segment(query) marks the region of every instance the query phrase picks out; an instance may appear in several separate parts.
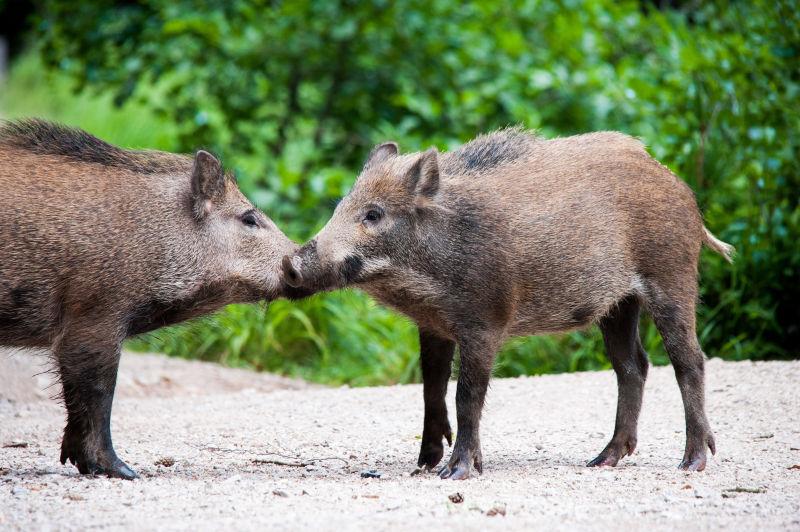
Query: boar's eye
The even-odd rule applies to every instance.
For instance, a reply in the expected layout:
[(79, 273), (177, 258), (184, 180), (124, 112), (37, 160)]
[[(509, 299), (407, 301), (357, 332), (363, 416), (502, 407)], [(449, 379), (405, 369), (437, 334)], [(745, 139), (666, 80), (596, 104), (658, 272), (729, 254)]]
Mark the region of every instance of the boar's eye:
[(259, 227), (258, 219), (253, 211), (247, 211), (243, 216), (242, 214), (241, 220), (243, 224), (249, 227)]
[(373, 224), (379, 221), (382, 217), (382, 211), (379, 209), (370, 209), (365, 215), (363, 219), (363, 223), (368, 224)]

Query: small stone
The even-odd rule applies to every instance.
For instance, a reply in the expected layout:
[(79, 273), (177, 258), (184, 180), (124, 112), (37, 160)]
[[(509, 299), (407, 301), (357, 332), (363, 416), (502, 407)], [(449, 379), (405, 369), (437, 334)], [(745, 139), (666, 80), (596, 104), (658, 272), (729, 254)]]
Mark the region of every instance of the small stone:
[(381, 478), (382, 474), (376, 470), (372, 469), (373, 470), (365, 470), (360, 473), (361, 478)]
[(459, 504), (464, 502), (464, 497), (462, 493), (458, 492), (451, 494), (447, 497), (451, 502), (455, 504)]
[(284, 491), (279, 489), (275, 489), (272, 493), (277, 496), (279, 497), (288, 498), (289, 496), (289, 494)]
[(11, 490), (11, 494), (18, 497), (26, 495), (29, 493), (29, 490), (21, 486), (13, 486)]

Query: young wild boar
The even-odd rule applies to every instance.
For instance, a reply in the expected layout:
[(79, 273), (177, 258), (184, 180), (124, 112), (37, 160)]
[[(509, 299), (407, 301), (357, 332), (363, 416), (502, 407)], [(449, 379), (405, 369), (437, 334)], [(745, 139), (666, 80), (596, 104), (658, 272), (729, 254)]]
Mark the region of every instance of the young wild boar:
[(228, 303), (272, 299), (281, 295), (280, 258), (297, 247), (241, 194), (233, 178), (223, 172), (220, 162), (205, 150), (192, 157), (152, 151), (129, 151), (112, 146), (82, 131), (35, 120), (0, 124), (0, 346), (49, 348), (63, 387), (63, 399), (68, 412), (61, 450), (61, 462), (71, 461), (81, 472), (133, 479), (137, 474), (117, 457), (111, 442), (110, 418), (121, 344), (125, 338), (213, 311)]
[(652, 314), (674, 367), (685, 408), (687, 439), (681, 469), (702, 470), (706, 464), (706, 447), (716, 450), (704, 407), (704, 358), (695, 333), (698, 257), (703, 243), (729, 258), (733, 248), (719, 241), (705, 228), (690, 188), (647, 154), (641, 142), (620, 133), (596, 133), (547, 141), (521, 129), (508, 129), (479, 137), (451, 153), (426, 152), (399, 155), (396, 143), (381, 144), (372, 151), (351, 192), (341, 201), (327, 225), (294, 256), (284, 258), (284, 274), (291, 285), (314, 290), (334, 289), (350, 284), (361, 287), (380, 301), (403, 312), (418, 322), (425, 405), (424, 426), (419, 466), (432, 469), (443, 456), (442, 437), (451, 443), (451, 431), (444, 400), (456, 344), (460, 351), (461, 366), (456, 393), (458, 432), (451, 459), (439, 473), (442, 478), (467, 479), (472, 466), (482, 471), (479, 422), (496, 352), (509, 336), (562, 332), (598, 324), (617, 377), (619, 394), (615, 430), (610, 442), (589, 465), (614, 465), (637, 446), (637, 421), (649, 362), (638, 335), (640, 308)]

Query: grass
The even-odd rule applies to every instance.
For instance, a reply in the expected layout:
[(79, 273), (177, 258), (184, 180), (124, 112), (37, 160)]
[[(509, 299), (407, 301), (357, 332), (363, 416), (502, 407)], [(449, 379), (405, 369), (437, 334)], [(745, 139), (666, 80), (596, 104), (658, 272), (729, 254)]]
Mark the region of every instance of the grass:
[[(372, 385), (413, 382), (419, 381), (417, 329), (409, 320), (377, 304), (359, 291), (341, 291), (336, 293), (319, 295), (300, 302), (277, 301), (269, 305), (232, 305), (211, 316), (129, 340), (127, 348), (160, 352), (179, 357), (214, 361), (233, 366), (280, 373), (326, 384)], [(15, 62), (0, 98), (0, 116), (7, 118), (37, 116), (80, 127), (110, 142), (126, 147), (172, 150), (176, 128), (156, 115), (146, 104), (147, 99), (159, 97), (156, 90), (145, 90), (146, 98), (117, 108), (109, 94), (75, 93), (69, 80), (62, 75), (47, 72), (34, 54), (28, 54)], [(509, 342), (498, 357), (495, 374), (502, 377), (608, 368), (600, 334), (595, 330), (556, 336), (518, 338)], [(657, 364), (666, 362), (655, 328), (647, 321), (643, 321), (643, 341)]]
[[(13, 63), (7, 82), (0, 92), (0, 117), (7, 119), (27, 117), (38, 117), (56, 121), (81, 128), (109, 142), (128, 148), (149, 148), (169, 151), (174, 149), (175, 128), (150, 110), (145, 103), (132, 101), (121, 107), (114, 107), (112, 95), (87, 92), (76, 93), (73, 84), (66, 76), (47, 71), (35, 54), (30, 53), (23, 56)], [(157, 93), (153, 92), (153, 97), (157, 97)]]

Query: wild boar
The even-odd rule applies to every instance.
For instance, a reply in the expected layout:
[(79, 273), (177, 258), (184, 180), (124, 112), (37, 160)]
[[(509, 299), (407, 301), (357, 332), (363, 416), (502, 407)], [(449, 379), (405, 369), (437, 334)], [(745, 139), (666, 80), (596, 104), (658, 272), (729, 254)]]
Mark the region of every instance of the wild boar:
[(618, 383), (618, 403), (614, 434), (607, 446), (588, 465), (612, 465), (633, 452), (637, 442), (637, 423), (649, 361), (637, 334), (641, 308), (649, 312), (660, 332), (674, 369), (684, 402), (687, 439), (681, 469), (702, 470), (706, 464), (706, 446), (715, 453), (715, 443), (704, 408), (704, 356), (695, 334), (695, 311), (698, 289), (698, 259), (703, 243), (730, 259), (732, 247), (718, 240), (706, 229), (690, 188), (648, 154), (640, 142), (621, 133), (604, 132), (547, 140), (514, 127), (481, 136), (450, 153), (429, 151), (400, 155), (396, 143), (385, 143), (374, 148), (349, 194), (340, 202), (326, 226), (294, 255), (283, 259), (284, 274), (289, 285), (323, 291), (354, 284), (418, 323), (425, 412), (419, 467), (434, 468), (443, 456), (442, 438), (451, 444), (451, 431), (444, 400), (455, 347), (459, 347), (460, 363), (456, 397), (458, 432), (450, 461), (438, 472), (442, 478), (467, 479), (472, 466), (482, 472), (479, 421), (496, 353), (509, 336), (555, 333), (599, 324)]
[(271, 221), (242, 195), (232, 175), (225, 173), (218, 159), (202, 150), (193, 157), (153, 151), (133, 151), (117, 148), (82, 131), (38, 120), (26, 120), (0, 124), (0, 346), (51, 349), (55, 369), (61, 380), (67, 416), (59, 460), (76, 465), (80, 472), (132, 479), (137, 474), (114, 453), (110, 428), (111, 411), (122, 341), (127, 337), (208, 313), (228, 303), (268, 300), (281, 296), (280, 259), (297, 248)]

